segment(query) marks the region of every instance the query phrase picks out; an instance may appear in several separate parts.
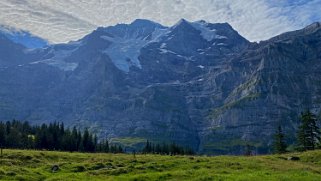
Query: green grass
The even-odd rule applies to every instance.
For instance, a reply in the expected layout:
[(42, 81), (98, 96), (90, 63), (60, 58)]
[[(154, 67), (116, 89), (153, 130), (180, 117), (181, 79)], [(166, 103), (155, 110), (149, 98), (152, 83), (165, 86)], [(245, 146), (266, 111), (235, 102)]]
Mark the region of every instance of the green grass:
[(245, 141), (239, 138), (237, 139), (227, 139), (220, 142), (212, 142), (204, 145), (204, 148), (207, 149), (211, 149), (220, 150), (228, 152), (232, 147), (244, 147), (248, 145), (251, 146), (255, 147), (259, 147), (262, 146), (262, 143), (254, 142)]
[[(213, 157), (199, 156), (170, 156), (148, 155), (136, 155), (136, 159), (132, 154), (97, 154), (56, 152), (40, 151), (9, 150), (4, 150), (4, 154), (0, 163), (0, 180), (85, 180), (177, 180), (193, 180), (197, 181), (218, 180), (286, 180), (293, 181), (298, 180), (321, 180), (321, 151), (314, 151), (302, 153), (295, 153), (283, 155), (255, 156), (248, 157), (242, 156), (217, 156)], [(300, 161), (289, 161), (285, 159), (289, 156), (300, 156)], [(59, 165), (59, 170), (55, 173), (51, 172), (51, 167), (56, 164)]]

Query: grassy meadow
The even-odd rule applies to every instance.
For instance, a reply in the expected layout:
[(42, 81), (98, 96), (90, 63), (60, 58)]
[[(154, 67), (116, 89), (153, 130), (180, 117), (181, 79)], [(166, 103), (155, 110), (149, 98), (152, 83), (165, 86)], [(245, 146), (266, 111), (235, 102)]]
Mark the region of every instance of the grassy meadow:
[[(153, 180), (193, 180), (197, 181), (218, 180), (284, 180), (295, 181), (310, 180), (321, 181), (321, 151), (313, 151), (301, 153), (294, 153), (282, 155), (254, 156), (215, 156), (211, 157), (203, 156), (171, 156), (149, 155), (115, 154), (93, 153), (76, 153), (45, 151), (19, 150), (9, 150), (5, 149), (0, 160), (0, 180), (51, 180), (84, 180), (88, 181), (99, 180), (144, 180), (148, 181)], [(301, 159), (297, 161), (286, 160), (290, 156), (297, 156)], [(60, 168), (55, 172), (51, 171), (54, 164)]]

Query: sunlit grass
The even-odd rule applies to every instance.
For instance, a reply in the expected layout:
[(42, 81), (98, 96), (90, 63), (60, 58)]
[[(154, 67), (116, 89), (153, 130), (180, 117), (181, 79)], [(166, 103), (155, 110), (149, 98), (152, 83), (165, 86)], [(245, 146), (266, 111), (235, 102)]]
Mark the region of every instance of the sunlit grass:
[[(21, 150), (4, 150), (4, 154), (0, 161), (0, 180), (290, 180), (321, 180), (321, 151), (314, 151), (302, 153), (295, 153), (283, 155), (254, 156), (250, 157), (240, 156), (217, 156), (213, 157), (199, 156), (171, 156), (149, 155), (113, 154), (101, 154), (56, 152)], [(296, 156), (300, 157), (300, 161), (291, 161), (287, 160), (287, 156)], [(59, 170), (54, 174), (51, 169), (52, 165), (59, 165)]]

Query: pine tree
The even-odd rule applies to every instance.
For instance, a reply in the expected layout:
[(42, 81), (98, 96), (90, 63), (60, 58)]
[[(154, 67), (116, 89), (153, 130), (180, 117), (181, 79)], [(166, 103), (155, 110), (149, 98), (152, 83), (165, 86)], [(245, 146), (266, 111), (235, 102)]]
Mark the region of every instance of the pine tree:
[(248, 144), (246, 144), (244, 154), (246, 156), (251, 156), (252, 154), (252, 147)]
[(90, 147), (89, 142), (89, 132), (87, 128), (86, 128), (83, 135), (83, 141), (82, 139), (83, 147), (85, 152), (89, 151), (89, 145)]
[(43, 124), (41, 127), (39, 133), (40, 131), (40, 136), (39, 134), (38, 138), (40, 141), (39, 148), (42, 149), (46, 149), (50, 148), (48, 146), (48, 136), (47, 125)]
[(97, 149), (98, 142), (98, 138), (96, 134), (94, 136), (93, 143), (94, 151), (98, 150)]
[(123, 150), (121, 146), (119, 144), (117, 152), (119, 153), (123, 153)]
[(144, 148), (143, 147), (143, 151), (141, 152), (145, 153), (143, 154), (150, 153), (151, 149), (150, 147), (150, 143), (149, 140), (147, 140)]
[(1, 123), (0, 126), (0, 152), (1, 156), (2, 156), (4, 145), (5, 147), (6, 141), (6, 130), (5, 125)]
[(87, 144), (87, 152), (94, 152), (95, 148), (94, 143), (93, 135), (89, 133), (89, 136)]
[(302, 113), (300, 118), (301, 124), (299, 127), (299, 129), (297, 134), (298, 150), (302, 151), (309, 150), (314, 150), (319, 142), (320, 142), (320, 133), (319, 129), (317, 125), (317, 120), (315, 115), (308, 110), (304, 113)]
[(274, 152), (274, 153), (281, 154), (286, 152), (286, 144), (284, 140), (284, 136), (285, 137), (282, 131), (282, 130), (281, 126), (278, 126), (277, 130), (274, 136), (273, 148)]
[(78, 151), (78, 140), (77, 142), (78, 136), (78, 132), (76, 128), (77, 127), (73, 127), (71, 135), (72, 142), (70, 143), (72, 144), (71, 147), (71, 151)]
[(109, 153), (110, 152), (109, 143), (107, 139), (105, 141), (104, 148), (104, 152)]
[(116, 153), (117, 151), (117, 147), (115, 145), (111, 145), (110, 148), (110, 152), (112, 153)]
[(157, 143), (155, 148), (155, 152), (156, 154), (160, 154), (161, 153), (161, 149), (160, 144)]
[(64, 134), (62, 138), (62, 146), (63, 150), (70, 151), (71, 153), (72, 149), (72, 141), (73, 143), (71, 133), (69, 129), (68, 129), (64, 131)]

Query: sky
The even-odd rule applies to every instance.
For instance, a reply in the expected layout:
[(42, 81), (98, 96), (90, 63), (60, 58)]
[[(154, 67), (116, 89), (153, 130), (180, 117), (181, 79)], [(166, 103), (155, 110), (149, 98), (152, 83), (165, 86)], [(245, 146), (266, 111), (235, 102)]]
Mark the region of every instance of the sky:
[(52, 43), (61, 43), (79, 39), (88, 34), (100, 26), (111, 26), (120, 23), (129, 23), (137, 19), (148, 19), (162, 24), (166, 26), (171, 26), (182, 18), (192, 21), (203, 20), (213, 23), (227, 22), (243, 36), (251, 41), (256, 41), (265, 40), (284, 32), (299, 29), (317, 21), (321, 21), (321, 0), (0, 0), (0, 25), (12, 27), (17, 29), (25, 30), (35, 35), (43, 38)]

